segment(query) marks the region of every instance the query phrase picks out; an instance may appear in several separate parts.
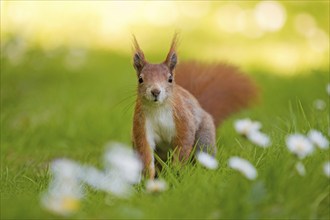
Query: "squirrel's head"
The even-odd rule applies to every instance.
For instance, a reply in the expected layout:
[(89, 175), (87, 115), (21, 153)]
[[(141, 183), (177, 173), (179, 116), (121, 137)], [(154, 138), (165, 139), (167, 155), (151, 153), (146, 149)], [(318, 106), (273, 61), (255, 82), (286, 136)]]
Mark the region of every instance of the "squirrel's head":
[(135, 37), (133, 35), (134, 48), (133, 65), (135, 69), (137, 74), (138, 90), (138, 94), (143, 101), (152, 104), (161, 104), (165, 102), (172, 95), (174, 82), (174, 70), (177, 63), (177, 55), (176, 51), (177, 39), (177, 34), (175, 34), (172, 42), (170, 50), (164, 62), (157, 64), (152, 64), (147, 62), (143, 52), (140, 48)]

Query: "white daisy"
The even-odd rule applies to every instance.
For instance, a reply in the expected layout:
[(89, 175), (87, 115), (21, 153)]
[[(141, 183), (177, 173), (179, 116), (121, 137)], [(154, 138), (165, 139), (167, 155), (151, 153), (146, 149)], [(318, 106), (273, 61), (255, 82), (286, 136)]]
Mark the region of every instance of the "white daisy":
[(326, 108), (326, 102), (320, 99), (316, 99), (318, 100), (315, 100), (313, 104), (315, 109), (322, 111)]
[(120, 143), (113, 142), (107, 145), (108, 149), (105, 155), (105, 163), (106, 169), (112, 173), (119, 178), (121, 178), (131, 184), (137, 183), (141, 181), (142, 164), (137, 155), (132, 149), (125, 145)]
[(230, 167), (241, 172), (245, 177), (251, 180), (255, 180), (258, 175), (256, 168), (248, 161), (242, 158), (235, 156), (230, 158), (228, 163), (229, 167)]
[(83, 197), (83, 193), (82, 184), (80, 180), (80, 176), (82, 175), (82, 170), (79, 164), (78, 164), (73, 161), (66, 159), (58, 159), (53, 161), (51, 165), (51, 172), (53, 177), (49, 185), (49, 193), (52, 194), (61, 195), (69, 197), (79, 198)]
[(110, 183), (111, 181), (105, 174), (105, 173), (99, 170), (94, 167), (89, 166), (85, 166), (83, 169), (83, 174), (81, 177), (82, 181), (87, 184), (96, 189), (107, 190), (102, 187), (103, 182), (107, 182)]
[(76, 176), (81, 172), (79, 164), (71, 160), (62, 158), (63, 159), (57, 159), (52, 162), (50, 166), (51, 170), (52, 173), (56, 176), (60, 176), (64, 178), (71, 178), (74, 176)]
[(114, 172), (110, 171), (107, 172), (101, 171), (93, 167), (88, 166), (84, 166), (84, 174), (82, 177), (82, 181), (97, 190), (106, 191), (104, 192), (110, 193), (119, 197), (123, 197), (124, 198), (128, 197), (131, 193), (131, 184), (129, 183), (120, 176), (117, 176), (118, 172)]
[(326, 137), (322, 135), (322, 133), (316, 130), (310, 130), (307, 136), (308, 136), (309, 140), (315, 145), (317, 146), (321, 149), (325, 149), (329, 148), (329, 142)]
[(258, 131), (261, 127), (261, 123), (259, 122), (251, 121), (251, 119), (247, 118), (246, 119), (236, 120), (234, 124), (234, 127), (236, 131), (240, 134), (244, 135), (248, 135), (251, 132)]
[(306, 171), (305, 167), (303, 163), (299, 161), (299, 162), (296, 163), (295, 167), (297, 171), (300, 176), (305, 176), (306, 172)]
[(52, 180), (49, 185), (48, 191), (42, 196), (42, 205), (49, 210), (61, 215), (69, 215), (75, 212), (79, 209), (80, 200), (83, 196), (83, 183), (91, 186), (96, 189), (111, 193), (117, 196), (126, 197), (132, 192), (132, 184), (140, 182), (141, 177), (142, 165), (137, 155), (129, 148), (119, 143), (111, 143), (108, 150), (105, 155), (105, 160), (106, 170), (104, 171), (99, 170), (91, 166), (83, 166), (73, 161), (66, 159), (59, 159), (54, 161), (51, 165)]
[(52, 180), (49, 185), (48, 191), (43, 195), (41, 201), (43, 206), (47, 209), (55, 213), (62, 215), (69, 215), (75, 213), (79, 208), (80, 200), (83, 196), (83, 191), (82, 184), (80, 180), (80, 177), (82, 174), (80, 165), (70, 160), (64, 159), (59, 159), (54, 161), (51, 165)]
[(198, 152), (196, 156), (197, 157), (197, 161), (207, 168), (213, 170), (218, 168), (218, 161), (212, 156), (204, 152)]
[(325, 175), (330, 178), (330, 161), (329, 161), (325, 163), (324, 162), (323, 170)]
[(292, 134), (294, 135), (289, 135), (286, 139), (286, 144), (289, 150), (290, 151), (296, 155), (301, 159), (303, 159), (314, 151), (314, 148), (312, 144), (309, 140), (309, 139), (300, 134)]
[(59, 196), (47, 194), (45, 194), (42, 198), (41, 202), (42, 202), (43, 207), (52, 212), (59, 215), (68, 216), (74, 214), (80, 207), (80, 200), (77, 198), (69, 196)]
[(167, 190), (167, 183), (163, 180), (148, 180), (146, 183), (146, 190), (151, 193), (160, 192)]
[(253, 143), (259, 146), (264, 148), (268, 147), (271, 143), (270, 144), (270, 140), (269, 136), (259, 131), (252, 131), (247, 134), (247, 138)]
[(131, 183), (124, 179), (118, 171), (113, 171), (115, 172), (109, 172), (108, 171), (107, 176), (109, 180), (110, 178), (111, 182), (102, 182), (103, 187), (102, 188), (106, 189), (115, 195), (120, 197), (125, 198), (129, 197), (131, 194), (133, 189), (132, 186), (133, 183)]

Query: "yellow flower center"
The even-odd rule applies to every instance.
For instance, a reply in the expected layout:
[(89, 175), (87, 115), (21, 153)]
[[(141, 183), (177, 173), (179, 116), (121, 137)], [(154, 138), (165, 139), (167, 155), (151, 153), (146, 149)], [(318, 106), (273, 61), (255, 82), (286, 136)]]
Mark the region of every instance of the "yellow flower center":
[(77, 211), (79, 208), (80, 207), (80, 203), (78, 199), (71, 197), (67, 197), (63, 198), (63, 204), (62, 202), (63, 209), (70, 211)]

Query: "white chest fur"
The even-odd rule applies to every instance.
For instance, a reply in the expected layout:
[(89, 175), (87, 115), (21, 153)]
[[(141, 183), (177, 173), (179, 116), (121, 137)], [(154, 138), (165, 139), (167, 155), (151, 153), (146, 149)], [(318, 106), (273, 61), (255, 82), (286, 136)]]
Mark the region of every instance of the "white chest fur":
[(146, 112), (146, 129), (147, 139), (151, 147), (154, 149), (158, 142), (159, 143), (165, 142), (167, 143), (171, 143), (175, 135), (176, 129), (175, 130), (175, 125), (172, 108), (169, 106), (160, 106), (162, 107), (152, 109)]

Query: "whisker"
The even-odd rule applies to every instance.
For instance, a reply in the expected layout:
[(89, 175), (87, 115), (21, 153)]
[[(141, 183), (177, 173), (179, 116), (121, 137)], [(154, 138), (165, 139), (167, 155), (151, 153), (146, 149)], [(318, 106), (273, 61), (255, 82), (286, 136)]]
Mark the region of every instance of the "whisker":
[(129, 110), (134, 106), (135, 102), (135, 100), (133, 100), (133, 101), (129, 103), (129, 104), (124, 107), (122, 116), (124, 117), (128, 112), (128, 110)]
[[(122, 104), (128, 101), (131, 101), (129, 100), (135, 97), (136, 97), (136, 93), (135, 93), (133, 94), (132, 94), (128, 96), (125, 97), (118, 102), (113, 106), (113, 108), (117, 108)], [(135, 100), (136, 99), (132, 100), (135, 101)]]

